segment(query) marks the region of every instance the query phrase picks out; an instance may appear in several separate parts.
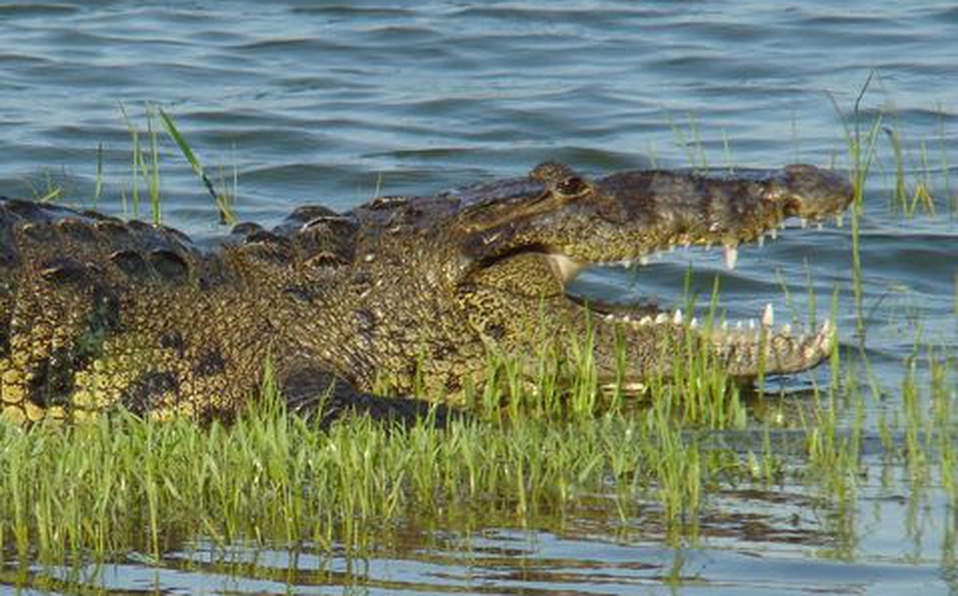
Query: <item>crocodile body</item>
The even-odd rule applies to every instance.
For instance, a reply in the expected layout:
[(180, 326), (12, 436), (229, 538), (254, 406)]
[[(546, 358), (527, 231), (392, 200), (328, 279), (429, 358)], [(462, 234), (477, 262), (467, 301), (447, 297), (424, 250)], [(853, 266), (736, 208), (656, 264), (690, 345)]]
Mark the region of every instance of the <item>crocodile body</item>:
[[(832, 349), (828, 328), (800, 337), (767, 326), (758, 332), (699, 329), (679, 315), (646, 304), (629, 309), (582, 305), (565, 293), (566, 284), (589, 263), (633, 260), (677, 244), (723, 244), (732, 252), (739, 243), (757, 241), (791, 215), (819, 219), (842, 212), (851, 199), (849, 184), (833, 173), (800, 164), (761, 176), (713, 177), (689, 172), (631, 171), (591, 181), (560, 164), (539, 165), (527, 176), (422, 197), (381, 197), (342, 214), (322, 207), (301, 207), (273, 230), (241, 223), (217, 249), (202, 249), (174, 229), (10, 198), (0, 200), (0, 400), (3, 416), (24, 422), (52, 418), (80, 419), (118, 406), (156, 417), (183, 415), (204, 419), (232, 416), (259, 391), (266, 362), (293, 410), (325, 402), (335, 410), (358, 409), (376, 416), (416, 417), (425, 411), (424, 401), (401, 398), (417, 392), (433, 400), (456, 404), (467, 387), (481, 384), (489, 350), (532, 358), (543, 341), (591, 331), (595, 334), (595, 360), (600, 376), (622, 374), (614, 346), (625, 346), (625, 376), (633, 380), (668, 371), (673, 359), (662, 343), (688, 337), (707, 344), (734, 376), (795, 372), (815, 365)], [(396, 396), (373, 396), (373, 387), (379, 378), (388, 378)]]

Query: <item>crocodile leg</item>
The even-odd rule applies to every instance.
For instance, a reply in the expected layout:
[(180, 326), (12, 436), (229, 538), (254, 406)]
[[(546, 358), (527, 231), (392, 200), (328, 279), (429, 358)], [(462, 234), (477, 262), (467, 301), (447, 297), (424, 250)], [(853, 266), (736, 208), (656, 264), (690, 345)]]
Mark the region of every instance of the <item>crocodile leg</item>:
[(464, 413), (447, 405), (411, 398), (385, 397), (356, 389), (350, 382), (311, 363), (303, 363), (282, 374), (279, 383), (281, 393), (289, 411), (317, 421), (321, 427), (327, 428), (337, 420), (349, 416), (364, 416), (376, 421), (409, 429), (421, 423), (445, 429), (453, 420), (463, 419)]

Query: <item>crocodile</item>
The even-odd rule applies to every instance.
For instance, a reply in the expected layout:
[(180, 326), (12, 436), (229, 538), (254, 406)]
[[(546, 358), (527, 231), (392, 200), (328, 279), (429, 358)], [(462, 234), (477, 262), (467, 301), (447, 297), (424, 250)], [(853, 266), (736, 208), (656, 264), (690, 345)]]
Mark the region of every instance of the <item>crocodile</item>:
[[(406, 422), (432, 412), (440, 421), (460, 410), (467, 392), (482, 386), (491, 352), (531, 362), (543, 342), (590, 335), (597, 375), (637, 383), (654, 374), (668, 374), (676, 360), (668, 345), (688, 340), (706, 348), (733, 378), (747, 380), (762, 374), (787, 374), (813, 367), (831, 352), (835, 331), (826, 324), (802, 335), (773, 325), (769, 312), (757, 330), (701, 326), (691, 316), (645, 303), (625, 307), (590, 303), (567, 292), (570, 282), (589, 264), (641, 261), (651, 253), (679, 245), (722, 245), (732, 265), (740, 243), (758, 243), (792, 216), (819, 221), (841, 214), (852, 199), (851, 186), (840, 174), (808, 165), (791, 165), (771, 172), (722, 175), (688, 171), (634, 170), (591, 179), (560, 163), (537, 165), (527, 176), (481, 183), (428, 196), (381, 196), (343, 213), (321, 206), (302, 206), (271, 230), (254, 223), (240, 223), (216, 246), (201, 245), (175, 229), (83, 210), (16, 199), (0, 198), (0, 400), (3, 417), (25, 423), (48, 419), (83, 420), (119, 408), (154, 418), (229, 419), (255, 399), (266, 377), (276, 384), (291, 411), (356, 412)], [(389, 379), (388, 395), (375, 393)]]

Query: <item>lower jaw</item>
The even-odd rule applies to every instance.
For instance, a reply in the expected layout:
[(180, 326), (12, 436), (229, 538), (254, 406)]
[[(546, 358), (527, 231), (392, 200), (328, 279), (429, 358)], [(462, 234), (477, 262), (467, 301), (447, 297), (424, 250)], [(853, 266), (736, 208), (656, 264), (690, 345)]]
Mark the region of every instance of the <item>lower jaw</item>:
[[(775, 326), (773, 306), (767, 305), (759, 319), (730, 322), (707, 315), (701, 320), (680, 310), (664, 312), (646, 309), (612, 313), (591, 311), (604, 343), (614, 341), (619, 345), (605, 347), (607, 362), (628, 361), (638, 358), (657, 365), (638, 367), (639, 374), (627, 379), (630, 383), (643, 384), (649, 374), (671, 374), (676, 366), (687, 368), (689, 364), (676, 356), (701, 355), (702, 361), (736, 379), (744, 381), (767, 375), (796, 373), (815, 366), (831, 355), (835, 342), (835, 329), (829, 320), (816, 327), (794, 330), (790, 324)], [(614, 349), (624, 349), (624, 354), (616, 354)], [(621, 374), (607, 376), (621, 379)]]

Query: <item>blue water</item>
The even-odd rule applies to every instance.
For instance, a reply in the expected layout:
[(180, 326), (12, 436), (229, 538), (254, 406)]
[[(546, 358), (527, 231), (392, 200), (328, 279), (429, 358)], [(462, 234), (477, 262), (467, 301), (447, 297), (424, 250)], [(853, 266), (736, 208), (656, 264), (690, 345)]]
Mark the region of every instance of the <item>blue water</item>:
[[(920, 329), (923, 341), (955, 349), (958, 339), (955, 296), (958, 248), (952, 166), (958, 147), (958, 8), (947, 2), (806, 1), (799, 3), (697, 1), (409, 2), (146, 2), (100, 1), (0, 5), (0, 194), (39, 197), (53, 193), (64, 203), (92, 205), (97, 179), (98, 147), (102, 147), (102, 192), (96, 206), (108, 212), (132, 214), (131, 138), (120, 107), (146, 138), (147, 106), (158, 105), (171, 113), (214, 179), (237, 177), (240, 218), (274, 224), (298, 204), (319, 202), (344, 210), (381, 193), (426, 193), (489, 178), (521, 175), (543, 159), (561, 160), (591, 174), (642, 166), (774, 167), (797, 161), (848, 167), (841, 111), (849, 112), (870, 73), (875, 72), (860, 107), (866, 122), (877, 116), (903, 139), (905, 169), (914, 183), (925, 170), (937, 200), (936, 214), (907, 217), (889, 207), (895, 164), (887, 134), (881, 138), (862, 220), (863, 304), (856, 308), (851, 289), (851, 236), (848, 229), (789, 230), (774, 244), (742, 250), (737, 271), (724, 272), (720, 255), (693, 251), (657, 261), (642, 270), (588, 271), (579, 282), (583, 292), (677, 300), (689, 259), (697, 264), (692, 288), (705, 291), (719, 274), (730, 316), (755, 316), (771, 301), (783, 318), (808, 319), (811, 287), (819, 316), (826, 316), (834, 290), (844, 357), (860, 362), (863, 349), (882, 395), (867, 404), (868, 429), (875, 431), (882, 412), (898, 408), (902, 365)], [(121, 563), (101, 577), (107, 588), (132, 591), (311, 592), (325, 585), (329, 592), (634, 593), (956, 593), (958, 586), (954, 555), (955, 511), (940, 490), (917, 496), (876, 482), (864, 482), (851, 537), (840, 538), (802, 495), (802, 487), (752, 500), (732, 493), (711, 504), (717, 521), (703, 530), (703, 544), (689, 551), (673, 550), (641, 519), (599, 532), (585, 521), (566, 530), (497, 528), (444, 542), (428, 535), (359, 564), (333, 557), (338, 573), (291, 572), (284, 550), (260, 556), (267, 574), (181, 563), (205, 552), (199, 544), (159, 564)], [(160, 138), (163, 220), (203, 239), (225, 234), (207, 194), (171, 141)], [(800, 387), (827, 380), (827, 369), (787, 381)], [(759, 519), (769, 531), (747, 531)], [(472, 541), (468, 558), (457, 539)], [(865, 322), (865, 336), (855, 332), (858, 317)]]

